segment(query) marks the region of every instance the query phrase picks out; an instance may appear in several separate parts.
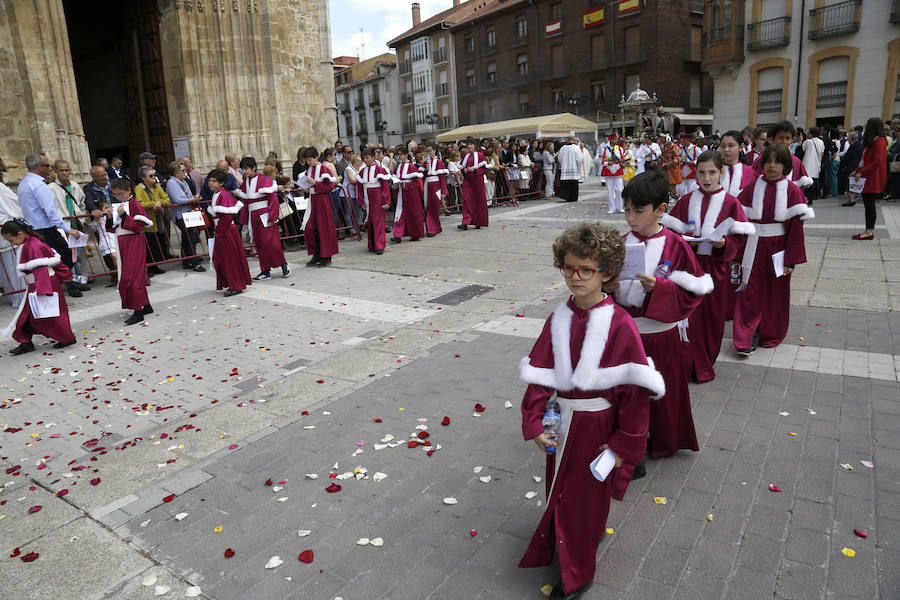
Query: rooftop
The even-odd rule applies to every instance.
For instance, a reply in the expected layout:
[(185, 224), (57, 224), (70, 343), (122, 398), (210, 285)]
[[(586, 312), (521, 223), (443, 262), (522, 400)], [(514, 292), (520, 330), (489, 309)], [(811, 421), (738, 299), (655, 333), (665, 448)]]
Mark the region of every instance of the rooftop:
[(448, 9), (436, 14), (404, 32), (386, 43), (390, 47), (395, 47), (401, 43), (441, 25), (442, 21), (447, 28), (469, 21), (481, 18), (496, 11), (523, 3), (526, 0), (469, 0), (461, 2), (458, 6), (452, 6)]
[(396, 54), (388, 52), (356, 63), (345, 69), (335, 72), (335, 76), (349, 72), (350, 75), (349, 80), (345, 85), (357, 82), (370, 76), (378, 65), (385, 64), (396, 65)]

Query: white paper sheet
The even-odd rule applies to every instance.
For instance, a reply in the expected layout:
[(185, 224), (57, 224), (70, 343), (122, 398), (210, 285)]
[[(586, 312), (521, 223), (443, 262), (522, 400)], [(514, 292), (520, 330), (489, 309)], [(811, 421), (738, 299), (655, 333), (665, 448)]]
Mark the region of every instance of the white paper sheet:
[(298, 178), (296, 182), (299, 187), (305, 189), (310, 189), (314, 187), (315, 181), (309, 177), (305, 174), (301, 174)]
[(59, 300), (58, 293), (54, 292), (51, 296), (45, 296), (39, 295), (35, 292), (30, 292), (28, 296), (29, 305), (33, 316), (38, 319), (60, 317)]
[(644, 242), (636, 244), (626, 244), (626, 252), (624, 266), (619, 278), (620, 280), (635, 279), (637, 274), (646, 274), (645, 255), (646, 246)]
[(725, 235), (729, 232), (735, 221), (730, 216), (724, 220), (707, 236), (694, 237), (689, 235), (684, 235), (683, 238), (687, 241), (697, 241), (701, 242), (710, 241), (717, 241), (723, 239)]
[(213, 251), (215, 242), (214, 238), (209, 238), (207, 242), (208, 246), (208, 252), (211, 266), (213, 263), (212, 264), (213, 255)]
[(856, 178), (850, 177), (849, 179), (848, 190), (853, 193), (861, 194), (865, 185), (866, 178)]
[(603, 482), (616, 464), (616, 458), (615, 454), (611, 449), (607, 448), (592, 462), (590, 466), (592, 475), (598, 480)]
[(77, 239), (69, 233), (67, 236), (67, 242), (70, 249), (83, 247), (87, 246), (89, 239), (87, 234), (82, 232), (80, 237)]
[(785, 272), (784, 259), (785, 255), (785, 251), (781, 251), (772, 255), (772, 260), (775, 273), (776, 277), (784, 276)]
[(205, 223), (202, 214), (198, 211), (188, 211), (184, 213), (183, 212), (182, 216), (185, 227), (190, 228), (201, 227), (205, 227)]
[(268, 213), (264, 213), (260, 215), (260, 220), (263, 226), (264, 227), (268, 227), (269, 223), (269, 217)]

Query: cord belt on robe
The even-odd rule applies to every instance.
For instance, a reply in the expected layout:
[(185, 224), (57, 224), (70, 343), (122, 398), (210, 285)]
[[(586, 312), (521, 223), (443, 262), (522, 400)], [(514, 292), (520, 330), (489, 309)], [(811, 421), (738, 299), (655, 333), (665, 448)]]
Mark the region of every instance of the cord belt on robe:
[(439, 176), (426, 176), (424, 180), (425, 183), (437, 182), (440, 180)]
[(741, 291), (748, 285), (756, 255), (758, 243), (760, 237), (776, 237), (785, 235), (786, 231), (783, 223), (778, 222), (769, 224), (752, 223), (756, 232), (748, 236), (741, 264), (742, 270), (742, 283), (737, 291)]
[(634, 321), (640, 334), (655, 334), (670, 330), (678, 325), (678, 322), (668, 323), (659, 321), (645, 317), (634, 317)]
[[(573, 416), (573, 412), (599, 412), (607, 409), (611, 407), (611, 403), (604, 398), (600, 397), (594, 398), (576, 399), (566, 398), (557, 395), (556, 398), (559, 404), (561, 421), (559, 434), (560, 436), (556, 452), (556, 458), (554, 474), (554, 478), (551, 487), (551, 496), (554, 492), (555, 482), (559, 473), (566, 445), (567, 435)], [(588, 469), (587, 464), (584, 469)]]
[(263, 209), (268, 207), (268, 201), (257, 201), (250, 203), (248, 208), (250, 212), (257, 210)]
[(366, 189), (376, 188), (380, 188), (382, 184), (379, 182), (377, 183), (364, 183), (363, 186)]

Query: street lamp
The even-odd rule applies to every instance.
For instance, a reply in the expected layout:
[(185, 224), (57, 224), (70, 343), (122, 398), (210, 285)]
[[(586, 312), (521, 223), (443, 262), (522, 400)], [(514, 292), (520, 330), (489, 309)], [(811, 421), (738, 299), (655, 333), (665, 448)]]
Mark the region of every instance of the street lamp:
[(437, 113), (432, 113), (425, 116), (425, 122), (432, 126), (433, 134), (433, 138), (437, 139), (436, 138), (436, 125), (439, 121), (440, 117)]
[[(382, 120), (380, 121), (376, 121), (375, 125), (376, 131), (380, 131), (384, 133), (386, 128), (389, 123), (386, 121)], [(386, 138), (381, 142), (387, 145), (387, 140)], [(388, 133), (384, 135), (389, 135)]]
[(585, 103), (585, 94), (581, 93), (570, 95), (567, 101), (576, 116), (578, 115), (578, 105)]

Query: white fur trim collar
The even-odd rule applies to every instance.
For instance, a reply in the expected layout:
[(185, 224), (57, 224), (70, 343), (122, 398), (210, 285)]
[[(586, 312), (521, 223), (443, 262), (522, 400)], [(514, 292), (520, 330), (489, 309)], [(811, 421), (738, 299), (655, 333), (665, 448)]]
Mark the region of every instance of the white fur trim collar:
[(586, 390), (608, 389), (621, 385), (635, 385), (648, 389), (656, 398), (665, 395), (665, 385), (661, 375), (654, 367), (652, 360), (648, 358), (648, 364), (626, 363), (609, 367), (601, 367), (600, 362), (604, 354), (615, 309), (612, 304), (593, 309), (590, 313), (579, 363), (573, 372), (570, 349), (573, 312), (564, 302), (554, 311), (551, 322), (551, 339), (554, 361), (553, 369), (532, 366), (528, 357), (521, 359), (519, 367), (520, 377), (523, 381), (563, 391), (569, 391), (575, 388)]
[[(790, 182), (785, 177), (775, 183), (775, 196), (774, 219), (779, 222), (784, 222), (798, 215), (802, 221), (815, 217), (813, 209), (803, 202), (787, 208), (787, 193)], [(764, 198), (768, 183), (762, 176), (755, 182), (753, 193), (752, 206), (746, 209), (747, 219), (759, 221), (762, 217)]]
[(153, 221), (147, 217), (146, 217), (142, 215), (136, 215), (132, 218), (136, 221), (143, 223), (147, 226), (151, 226), (153, 225)]
[(733, 166), (734, 176), (732, 179), (729, 167), (731, 165), (724, 165), (722, 174), (720, 181), (721, 186), (730, 194), (735, 197), (739, 195), (742, 188), (741, 184), (743, 179), (744, 167), (743, 163), (739, 163)]
[(20, 272), (29, 272), (41, 267), (52, 267), (61, 263), (61, 257), (55, 250), (52, 257), (46, 257), (36, 258), (23, 263), (19, 263), (16, 269)]

